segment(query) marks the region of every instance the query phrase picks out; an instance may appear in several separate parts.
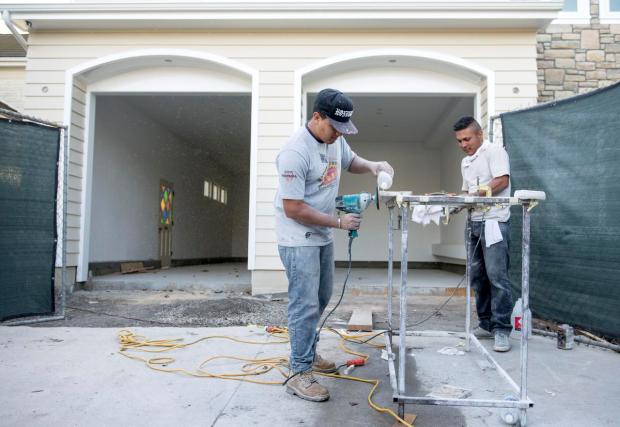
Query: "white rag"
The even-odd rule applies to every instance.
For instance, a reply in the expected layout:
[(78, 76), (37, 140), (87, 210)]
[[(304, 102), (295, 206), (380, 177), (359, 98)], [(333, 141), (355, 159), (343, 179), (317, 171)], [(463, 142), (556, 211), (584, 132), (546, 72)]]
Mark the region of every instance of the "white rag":
[(443, 210), (443, 206), (435, 205), (416, 205), (413, 210), (411, 219), (415, 222), (420, 224), (427, 225), (432, 221), (438, 226), (441, 219)]
[(499, 225), (498, 220), (485, 220), (485, 231), (484, 229), (485, 236), (485, 246), (488, 247), (498, 242), (501, 242), (503, 239)]

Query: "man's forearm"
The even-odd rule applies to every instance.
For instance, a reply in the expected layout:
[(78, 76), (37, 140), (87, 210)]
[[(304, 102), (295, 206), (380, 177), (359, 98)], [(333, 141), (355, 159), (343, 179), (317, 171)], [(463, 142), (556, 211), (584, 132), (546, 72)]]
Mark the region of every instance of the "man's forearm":
[(376, 165), (377, 162), (372, 162), (363, 158), (359, 156), (355, 156), (351, 163), (349, 167), (349, 172), (357, 174), (361, 174), (370, 172), (373, 173), (377, 166)]
[(495, 195), (500, 192), (507, 188), (509, 182), (509, 178), (508, 174), (503, 176), (497, 177), (491, 180), (489, 184), (490, 189), (491, 187), (492, 195)]
[[(491, 180), (487, 185), (491, 190), (491, 195), (493, 196), (502, 191), (508, 186), (509, 182), (509, 175), (505, 175), (503, 176), (497, 177)], [(486, 191), (479, 190), (475, 195), (483, 197), (486, 196)], [(466, 191), (462, 191), (461, 195), (473, 194), (475, 193), (470, 193)]]
[(380, 171), (384, 171), (388, 173), (392, 176), (394, 175), (394, 171), (391, 165), (385, 161), (370, 161), (363, 158), (359, 156), (355, 156), (350, 165), (348, 171), (355, 174), (363, 174), (369, 172), (376, 176), (378, 175)]
[(285, 209), (286, 216), (301, 223), (309, 225), (316, 225), (335, 228), (339, 226), (337, 217), (323, 213), (305, 203), (295, 204), (294, 208)]

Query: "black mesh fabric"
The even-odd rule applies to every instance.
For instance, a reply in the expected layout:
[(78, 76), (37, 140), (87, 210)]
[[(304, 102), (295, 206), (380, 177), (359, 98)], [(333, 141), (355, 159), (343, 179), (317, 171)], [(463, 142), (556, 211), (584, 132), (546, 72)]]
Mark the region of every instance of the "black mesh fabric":
[[(609, 336), (620, 337), (620, 83), (588, 94), (501, 115), (504, 142), (510, 157), (512, 189), (544, 190), (548, 199), (532, 211), (530, 272), (531, 294), (530, 304), (535, 315), (589, 329)], [(511, 273), (513, 283), (520, 293), (521, 242), (522, 212), (512, 208)]]
[(0, 119), (0, 305), (0, 320), (24, 316), (54, 313), (54, 280), (53, 276), (56, 250), (56, 213), (57, 169), (60, 135), (59, 129), (13, 120)]

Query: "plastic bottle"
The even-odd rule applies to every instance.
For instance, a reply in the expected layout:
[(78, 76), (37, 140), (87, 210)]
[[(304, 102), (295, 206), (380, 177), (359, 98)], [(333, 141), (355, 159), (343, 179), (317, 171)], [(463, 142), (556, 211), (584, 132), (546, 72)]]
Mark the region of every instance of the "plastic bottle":
[(511, 323), (513, 328), (513, 332), (521, 333), (522, 323), (522, 300), (520, 297), (516, 302), (512, 311), (511, 318)]
[(522, 304), (522, 300), (520, 297), (516, 302), (512, 311), (511, 318), (511, 322), (513, 329), (513, 333), (519, 337), (522, 332), (523, 326), (527, 327), (527, 335), (526, 335), (528, 339), (532, 337), (532, 333), (531, 314), (527, 320), (527, 322), (523, 322)]
[(389, 189), (392, 186), (393, 178), (390, 174), (384, 171), (380, 171), (377, 177), (377, 185), (379, 189), (384, 191)]

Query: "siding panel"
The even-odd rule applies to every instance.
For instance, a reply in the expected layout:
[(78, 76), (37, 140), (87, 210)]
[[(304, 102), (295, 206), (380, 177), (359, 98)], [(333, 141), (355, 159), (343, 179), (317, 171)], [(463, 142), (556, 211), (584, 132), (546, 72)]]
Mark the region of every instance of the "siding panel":
[[(375, 49), (412, 49), (446, 54), (464, 58), (496, 72), (496, 111), (501, 112), (530, 105), (536, 102), (536, 35), (531, 31), (515, 31), (454, 32), (446, 31), (410, 32), (404, 31), (361, 31), (338, 32), (336, 45), (332, 31), (295, 31), (283, 35), (282, 31), (267, 32), (191, 31), (132, 32), (129, 37), (127, 31), (93, 32), (56, 32), (34, 33), (30, 35), (25, 95), (26, 113), (57, 122), (63, 121), (65, 70), (89, 60), (116, 53), (155, 48), (172, 48), (197, 50), (227, 57), (255, 68), (260, 72), (258, 131), (256, 228), (257, 226), (256, 269), (280, 269), (281, 265), (274, 242), (273, 197), (277, 184), (277, 173), (273, 163), (278, 151), (293, 131), (294, 93), (294, 71), (331, 56)], [(85, 86), (78, 84), (74, 91), (75, 102), (72, 117), (70, 182), (74, 197), (82, 187), (84, 142)], [(69, 219), (72, 238), (77, 238), (79, 229), (80, 203), (72, 203)], [(68, 259), (72, 266), (77, 260), (77, 253), (70, 253)], [(487, 103), (482, 102), (483, 116), (487, 115)], [(515, 85), (520, 89), (518, 95), (513, 92)], [(49, 89), (45, 94), (41, 91), (43, 85)], [(72, 244), (69, 248), (77, 251), (77, 246)]]

